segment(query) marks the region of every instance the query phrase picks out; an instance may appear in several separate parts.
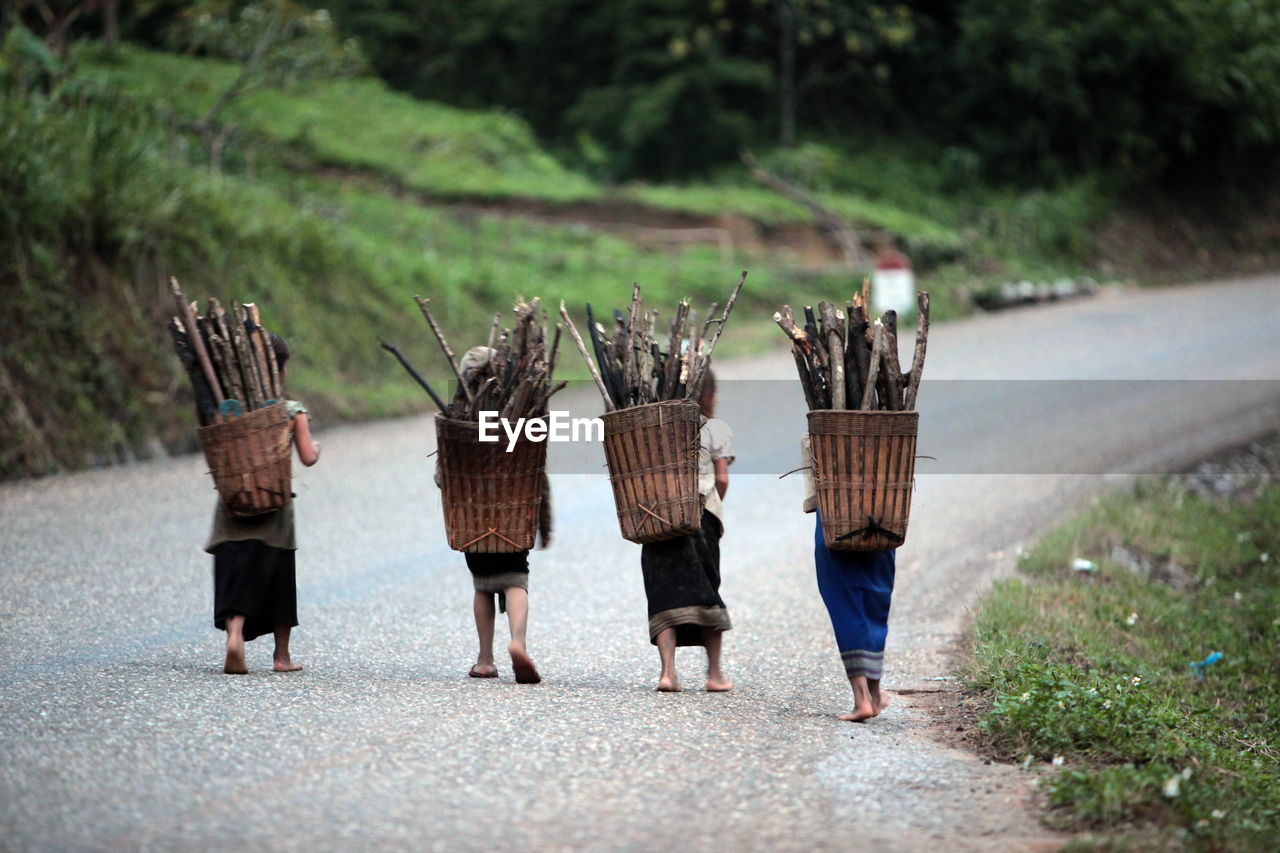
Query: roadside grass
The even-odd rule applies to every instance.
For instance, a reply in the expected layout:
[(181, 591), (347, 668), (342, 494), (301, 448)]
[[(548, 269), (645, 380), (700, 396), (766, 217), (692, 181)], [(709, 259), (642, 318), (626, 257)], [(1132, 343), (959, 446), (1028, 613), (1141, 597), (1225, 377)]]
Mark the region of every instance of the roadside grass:
[[(1107, 497), (1042, 540), (1021, 560), (1021, 577), (999, 583), (974, 617), (975, 650), (965, 674), (970, 687), (988, 694), (991, 704), (982, 724), (997, 755), (1028, 763), (1051, 762), (1043, 784), (1051, 807), (1049, 820), (1060, 828), (1108, 831), (1099, 844), (1121, 848), (1177, 841), (1201, 849), (1271, 850), (1280, 824), (1280, 662), (1280, 486), (1270, 485), (1252, 502), (1220, 502), (1201, 497), (1174, 479), (1144, 481), (1131, 493)], [(1198, 679), (1190, 666), (1214, 652), (1224, 655)], [(1074, 570), (1076, 558), (1091, 560), (1096, 571)]]

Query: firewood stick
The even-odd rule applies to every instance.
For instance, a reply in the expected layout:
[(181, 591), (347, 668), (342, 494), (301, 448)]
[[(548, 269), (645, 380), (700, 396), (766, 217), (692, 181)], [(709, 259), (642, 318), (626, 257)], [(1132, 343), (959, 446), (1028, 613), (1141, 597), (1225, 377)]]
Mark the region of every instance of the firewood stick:
[(637, 380), (635, 375), (633, 353), (642, 304), (641, 290), (638, 282), (633, 282), (632, 298), (626, 323), (624, 342), (619, 357), (624, 393), (629, 398), (618, 402), (625, 406), (630, 404), (630, 397)]
[(209, 385), (214, 402), (220, 406), (224, 397), (195, 320), (194, 312), (181, 291), (176, 277), (170, 277), (170, 284), (178, 311), (178, 316), (187, 334), (189, 343), (195, 355), (197, 362)]
[(919, 313), (913, 359), (908, 375), (903, 401), (903, 409), (908, 410), (915, 410), (916, 402), (926, 354), (929, 323), (929, 296), (927, 292), (922, 291), (917, 294)]
[(717, 323), (717, 328), (707, 344), (705, 356), (699, 359), (696, 372), (691, 376), (687, 388), (690, 396), (695, 396), (700, 393), (702, 382), (710, 363), (716, 346), (738, 297), (748, 274), (748, 270), (743, 270), (737, 283), (733, 290)]
[(896, 411), (901, 410), (903, 405), (902, 373), (899, 360), (897, 330), (897, 316), (895, 311), (890, 310), (885, 312), (882, 323), (885, 331), (885, 343), (881, 376), (885, 384), (888, 399), (883, 403), (883, 408)]
[(265, 353), (268, 373), (272, 389), (272, 396), (278, 400), (283, 400), (284, 396), (283, 384), (276, 357), (275, 348), (272, 343), (270, 334), (261, 324), (258, 308), (254, 304), (253, 311), (254, 324), (258, 327)]
[(586, 363), (590, 373), (602, 396), (606, 411), (613, 411), (614, 407), (599, 371), (587, 350), (578, 331), (572, 321), (562, 299), (560, 307), (560, 313), (581, 355)]
[(877, 320), (873, 327), (873, 342), (868, 375), (862, 400), (859, 408), (864, 411), (873, 409), (875, 398), (877, 382), (877, 375), (882, 357), (885, 339), (883, 325)]
[(224, 379), (224, 388), (228, 397), (243, 402), (247, 399), (233, 352), (228, 330), (225, 337), (219, 333), (210, 336), (209, 342), (211, 355), (215, 356), (220, 372)]
[(409, 374), (425, 391), (442, 413), (449, 414), (447, 405), (422, 376), (410, 363), (400, 350), (397, 345), (379, 340), (380, 347), (394, 355), (402, 366)]
[(495, 312), (487, 343), (488, 348), (492, 349), (494, 347), (501, 322), (502, 312)]
[(555, 331), (551, 347), (547, 357), (547, 374), (548, 380), (553, 376), (558, 354), (558, 349), (560, 342), (563, 326), (562, 322), (557, 322), (555, 326)]
[(475, 397), (465, 381), (459, 368), (453, 352), (450, 348), (439, 326), (431, 313), (429, 306), (430, 300), (415, 295), (416, 302), (432, 330), (469, 404)]
[(234, 315), (228, 323), (226, 313), (218, 299), (210, 298), (210, 308), (205, 319), (197, 318), (205, 334), (205, 342), (213, 362), (222, 380), (224, 393), (227, 398), (237, 400), (245, 411), (250, 410), (250, 403), (246, 380), (242, 374), (240, 360), (234, 347), (231, 330), (235, 323)]
[(218, 299), (211, 298), (208, 316), (212, 323), (215, 334), (211, 334), (208, 341), (210, 354), (214, 356), (223, 380), (223, 388), (226, 396), (237, 400), (247, 405), (238, 366), (232, 347), (229, 326), (227, 322), (226, 313)]
[(249, 340), (263, 390), (264, 402), (268, 399), (279, 399), (276, 384), (268, 357), (269, 343), (261, 326), (259, 312), (255, 303), (242, 303), (246, 333)]
[(844, 348), (841, 329), (832, 306), (825, 302), (820, 304), (823, 323), (826, 328), (831, 374), (830, 378), (831, 408), (837, 410), (844, 410), (846, 406), (846, 386), (844, 370)]
[(261, 408), (264, 399), (256, 367), (256, 361), (252, 354), (251, 347), (246, 338), (244, 326), (232, 315), (229, 327), (231, 345), (243, 383), (245, 392), (244, 407), (247, 412)]
[(612, 357), (608, 349), (607, 341), (601, 338), (599, 326), (595, 320), (590, 303), (586, 305), (589, 334), (591, 338), (602, 377), (613, 399), (619, 407), (626, 407), (626, 394), (624, 382), (619, 367)]
[(198, 420), (203, 427), (215, 423), (217, 410), (208, 382), (202, 372), (181, 321), (178, 317), (173, 317), (168, 327), (179, 359), (192, 384)]

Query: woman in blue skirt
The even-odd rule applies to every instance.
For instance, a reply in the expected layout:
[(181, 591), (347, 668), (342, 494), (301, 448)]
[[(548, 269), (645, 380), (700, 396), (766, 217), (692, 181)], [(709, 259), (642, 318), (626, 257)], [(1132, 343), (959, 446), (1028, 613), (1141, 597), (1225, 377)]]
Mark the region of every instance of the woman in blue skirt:
[[(888, 696), (880, 690), (889, 614), (895, 575), (895, 551), (863, 552), (833, 551), (825, 545), (812, 474), (806, 473), (805, 512), (814, 512), (816, 523), (815, 554), (817, 584), (831, 621), (837, 644), (854, 696), (854, 710), (839, 716), (842, 721), (864, 722), (880, 714), (888, 704)], [(801, 445), (806, 466), (811, 463), (807, 435)]]

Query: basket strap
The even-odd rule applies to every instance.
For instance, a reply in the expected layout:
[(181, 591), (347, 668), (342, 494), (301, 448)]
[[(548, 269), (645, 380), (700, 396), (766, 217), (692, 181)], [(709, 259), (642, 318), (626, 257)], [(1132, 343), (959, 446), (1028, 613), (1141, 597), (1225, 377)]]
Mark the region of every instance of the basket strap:
[(463, 550), (479, 542), (489, 536), (495, 536), (518, 550), (522, 550), (519, 544), (515, 542), (498, 532), (496, 528), (490, 527), (487, 531), (458, 547), (454, 550)]
[(661, 522), (668, 527), (673, 527), (672, 523), (665, 518), (659, 515), (641, 503), (637, 503), (636, 506), (641, 510)]
[(877, 534), (882, 535), (899, 545), (905, 541), (904, 536), (884, 527), (876, 520), (868, 516), (866, 526), (838, 536), (835, 541), (844, 541), (859, 536), (865, 539), (870, 539)]

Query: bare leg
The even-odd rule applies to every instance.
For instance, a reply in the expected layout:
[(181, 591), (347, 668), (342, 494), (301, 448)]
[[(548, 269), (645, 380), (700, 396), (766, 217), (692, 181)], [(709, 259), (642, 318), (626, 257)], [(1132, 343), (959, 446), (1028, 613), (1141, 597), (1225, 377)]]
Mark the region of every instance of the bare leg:
[(302, 666), (292, 661), (290, 655), (288, 646), (291, 630), (291, 626), (276, 626), (274, 630), (275, 646), (273, 657), (273, 669), (277, 672), (292, 672), (302, 670)]
[(537, 683), (542, 680), (528, 653), (525, 640), (528, 612), (528, 596), (526, 590), (519, 587), (510, 587), (505, 590), (506, 605), (511, 637), (509, 651), (518, 683)]
[(473, 602), (473, 609), (479, 644), (479, 651), (476, 662), (469, 673), (472, 677), (485, 678), (497, 677), (497, 670), (493, 658), (493, 645), (496, 611), (493, 593), (475, 591)]
[(704, 644), (707, 652), (708, 662), (706, 689), (710, 692), (725, 692), (733, 689), (734, 683), (723, 674), (720, 663), (723, 632), (703, 627)]
[(661, 631), (656, 638), (656, 642), (661, 660), (661, 672), (656, 691), (661, 692), (681, 692), (675, 667), (676, 631), (672, 626)]
[(879, 679), (867, 679), (868, 687), (872, 702), (877, 715), (885, 710), (890, 703), (890, 694), (886, 691), (882, 693)]
[(855, 706), (851, 712), (841, 715), (837, 718), (843, 721), (863, 722), (877, 715), (880, 709), (873, 700), (868, 681), (865, 676), (854, 676), (849, 679), (854, 694)]
[(243, 615), (236, 615), (226, 619), (226, 654), (223, 672), (227, 674), (247, 674), (248, 670), (246, 665), (243, 634), (243, 626), (245, 618)]

